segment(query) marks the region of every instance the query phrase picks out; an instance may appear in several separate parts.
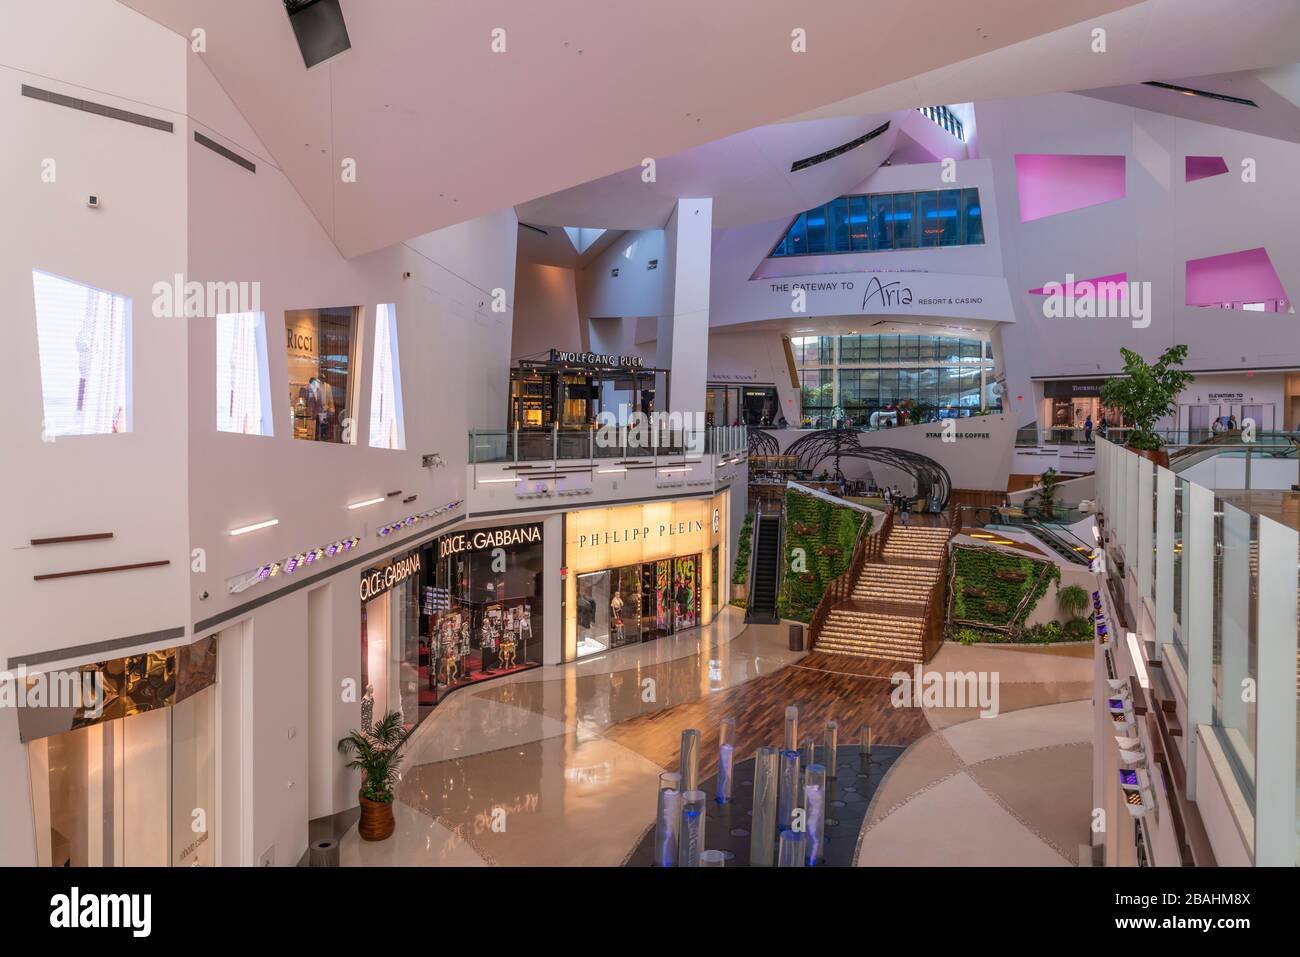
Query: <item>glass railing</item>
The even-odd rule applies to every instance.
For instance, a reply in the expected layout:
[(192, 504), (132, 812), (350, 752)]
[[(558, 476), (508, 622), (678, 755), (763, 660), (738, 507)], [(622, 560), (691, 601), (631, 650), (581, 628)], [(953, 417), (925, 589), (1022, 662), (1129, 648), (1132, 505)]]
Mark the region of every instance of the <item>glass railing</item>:
[(675, 429), (645, 429), (611, 426), (505, 430), (471, 430), (468, 436), (468, 461), (470, 465), (501, 463), (560, 461), (584, 461), (644, 457), (688, 457), (708, 455), (738, 455), (747, 451), (747, 428), (742, 426), (718, 427), (691, 430)]

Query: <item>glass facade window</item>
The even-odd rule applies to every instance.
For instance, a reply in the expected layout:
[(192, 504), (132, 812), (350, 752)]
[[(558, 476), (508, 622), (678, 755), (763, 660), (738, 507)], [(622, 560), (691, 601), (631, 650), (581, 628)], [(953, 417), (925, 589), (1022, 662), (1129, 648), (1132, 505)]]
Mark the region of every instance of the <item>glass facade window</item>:
[(791, 343), (801, 382), (801, 421), (805, 427), (825, 427), (838, 404), (854, 424), (871, 426), (873, 412), (893, 410), (901, 402), (911, 403), (922, 421), (971, 413), (982, 408), (1000, 408), (1001, 399), (992, 386), (993, 359), (990, 349), (980, 340), (921, 335), (851, 335), (793, 338)]
[(914, 193), (895, 193), (893, 197), (893, 248), (898, 249), (912, 248), (916, 245), (915, 238), (916, 201)]
[(131, 298), (38, 270), (32, 271), (44, 417), (42, 434), (51, 437), (129, 432), (131, 428)]
[(970, 188), (843, 196), (799, 214), (769, 255), (775, 258), (815, 254), (886, 251), (917, 248), (964, 245), (981, 245), (985, 243), (979, 189)]
[(352, 414), (354, 391), (353, 371), (355, 367), (358, 309), (353, 307), (285, 311), (288, 380), (290, 412), (294, 438), (349, 444), (355, 441), (355, 429), (350, 434), (344, 425)]

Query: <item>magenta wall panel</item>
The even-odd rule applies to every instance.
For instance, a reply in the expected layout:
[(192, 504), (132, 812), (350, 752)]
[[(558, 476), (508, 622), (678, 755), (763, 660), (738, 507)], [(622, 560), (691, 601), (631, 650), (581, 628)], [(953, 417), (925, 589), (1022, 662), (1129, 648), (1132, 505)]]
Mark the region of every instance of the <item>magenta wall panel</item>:
[(1125, 165), (1126, 157), (1121, 155), (1048, 154), (1015, 154), (1020, 220), (1026, 222), (1122, 198), (1126, 195)]
[(1186, 261), (1186, 305), (1209, 306), (1246, 302), (1271, 302), (1287, 300), (1287, 294), (1265, 249), (1260, 247)]
[(1219, 156), (1197, 156), (1187, 155), (1185, 159), (1185, 181), (1190, 182), (1227, 173), (1228, 169), (1225, 160)]
[[(1095, 295), (1097, 285), (1114, 283), (1127, 284), (1127, 272), (1119, 273), (1085, 279), (1072, 279), (1067, 274), (1066, 281), (1061, 282), (1063, 294), (1069, 296), (1083, 293), (1085, 289), (1091, 289)], [(1029, 290), (1029, 294), (1047, 295), (1044, 286)], [(1117, 295), (1122, 298), (1124, 294), (1124, 290), (1122, 286)]]

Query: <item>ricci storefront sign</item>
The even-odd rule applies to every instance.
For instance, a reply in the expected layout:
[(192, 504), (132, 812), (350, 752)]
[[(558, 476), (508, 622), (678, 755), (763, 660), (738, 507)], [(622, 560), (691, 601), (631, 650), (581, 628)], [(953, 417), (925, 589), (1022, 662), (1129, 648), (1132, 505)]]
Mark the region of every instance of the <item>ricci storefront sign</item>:
[(629, 543), (677, 535), (683, 535), (703, 531), (703, 524), (700, 519), (635, 527), (578, 535), (578, 548)]
[(505, 528), (470, 531), (442, 537), (438, 544), (439, 559), (466, 552), (480, 551), (497, 548), (507, 548), (538, 543), (542, 541), (542, 524), (535, 524)]
[(364, 603), (380, 595), (414, 575), (418, 574), (421, 568), (420, 555), (418, 551), (393, 560), (385, 565), (374, 567), (363, 573), (360, 584), (360, 599)]
[(644, 361), (640, 356), (630, 355), (615, 355), (584, 352), (570, 352), (550, 349), (550, 361), (572, 365), (619, 368), (644, 368)]

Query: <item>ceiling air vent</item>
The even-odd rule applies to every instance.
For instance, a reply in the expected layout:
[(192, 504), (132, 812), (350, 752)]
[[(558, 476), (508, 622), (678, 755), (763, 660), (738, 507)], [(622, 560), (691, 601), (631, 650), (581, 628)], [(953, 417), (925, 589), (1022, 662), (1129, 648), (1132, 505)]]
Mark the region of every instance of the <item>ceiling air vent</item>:
[(887, 121), (885, 123), (857, 138), (832, 149), (794, 162), (791, 167), (790, 172), (797, 172), (819, 164), (844, 154), (878, 137), (888, 130), (891, 122)]
[(344, 21), (339, 0), (283, 0), (306, 66), (312, 67), (350, 49), (350, 41)]
[(1252, 100), (1183, 86), (1156, 81), (1146, 81), (1142, 84), (1179, 93), (1185, 95), (1207, 98), (1228, 103), (1259, 108), (1258, 104)]

